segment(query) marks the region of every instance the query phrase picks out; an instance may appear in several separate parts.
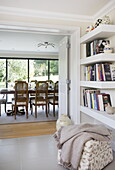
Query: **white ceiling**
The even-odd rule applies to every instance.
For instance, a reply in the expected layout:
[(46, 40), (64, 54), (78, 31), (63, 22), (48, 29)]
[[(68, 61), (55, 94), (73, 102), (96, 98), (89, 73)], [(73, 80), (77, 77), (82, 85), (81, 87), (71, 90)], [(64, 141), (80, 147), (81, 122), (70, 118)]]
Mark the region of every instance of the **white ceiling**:
[(10, 7), (17, 8), (25, 9), (30, 10), (44, 11), (51, 12), (62, 13), (69, 14), (82, 15), (86, 15), (90, 16), (94, 15), (112, 0), (28, 0), (0, 0), (0, 6)]

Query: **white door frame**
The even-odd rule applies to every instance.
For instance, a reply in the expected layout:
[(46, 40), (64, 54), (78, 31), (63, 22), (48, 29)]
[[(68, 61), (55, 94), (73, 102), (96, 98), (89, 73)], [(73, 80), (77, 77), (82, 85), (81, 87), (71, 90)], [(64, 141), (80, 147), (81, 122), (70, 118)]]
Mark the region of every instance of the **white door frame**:
[(69, 93), (70, 98), (69, 101), (70, 99), (69, 105), (70, 103), (70, 111), (69, 109), (70, 115), (74, 123), (80, 123), (80, 85), (80, 29), (79, 27), (71, 26), (65, 26), (52, 24), (35, 24), (19, 22), (7, 22), (1, 21), (0, 24), (0, 31), (8, 31), (25, 32), (46, 34), (61, 35), (70, 35), (71, 37), (70, 60), (69, 58), (70, 78), (71, 82), (70, 87), (70, 95)]

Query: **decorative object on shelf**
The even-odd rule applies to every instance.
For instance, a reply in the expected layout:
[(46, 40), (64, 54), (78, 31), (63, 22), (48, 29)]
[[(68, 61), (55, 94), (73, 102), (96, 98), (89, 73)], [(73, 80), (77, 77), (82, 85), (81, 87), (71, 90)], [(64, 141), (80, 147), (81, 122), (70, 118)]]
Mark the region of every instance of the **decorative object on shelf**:
[(95, 28), (101, 24), (102, 23), (102, 19), (97, 19), (97, 20), (94, 26)]
[(42, 43), (38, 43), (38, 47), (44, 46), (46, 49), (48, 46), (55, 47), (55, 44), (53, 43), (48, 42), (44, 42)]
[(86, 32), (86, 33), (90, 32), (95, 28), (93, 27), (95, 26), (91, 25), (87, 27)]
[(110, 45), (110, 41), (107, 41), (104, 47), (104, 53), (112, 53), (113, 50)]
[(109, 114), (114, 114), (115, 112), (115, 107), (113, 107), (108, 104), (108, 106), (106, 108), (106, 112)]
[(72, 121), (71, 120), (67, 115), (64, 114), (63, 113), (57, 121), (56, 124), (56, 129), (58, 130), (63, 126), (65, 126), (72, 125)]
[(105, 24), (110, 24), (111, 22), (109, 16), (106, 16), (106, 15), (102, 18), (102, 22), (100, 23)]

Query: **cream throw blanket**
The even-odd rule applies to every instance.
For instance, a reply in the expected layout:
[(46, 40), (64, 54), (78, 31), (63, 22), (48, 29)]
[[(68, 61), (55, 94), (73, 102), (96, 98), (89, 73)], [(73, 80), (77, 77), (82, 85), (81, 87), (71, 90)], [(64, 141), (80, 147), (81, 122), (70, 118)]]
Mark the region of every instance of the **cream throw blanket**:
[(111, 130), (107, 129), (106, 127), (102, 125), (90, 124), (81, 124), (77, 125), (72, 125), (60, 128), (54, 135), (55, 140), (56, 138), (57, 143), (57, 147), (62, 150), (61, 155), (61, 164), (66, 168), (68, 168), (72, 170), (77, 170), (77, 168), (78, 168), (81, 156), (84, 146), (85, 143), (89, 140), (94, 139), (100, 141), (110, 141), (111, 139)]

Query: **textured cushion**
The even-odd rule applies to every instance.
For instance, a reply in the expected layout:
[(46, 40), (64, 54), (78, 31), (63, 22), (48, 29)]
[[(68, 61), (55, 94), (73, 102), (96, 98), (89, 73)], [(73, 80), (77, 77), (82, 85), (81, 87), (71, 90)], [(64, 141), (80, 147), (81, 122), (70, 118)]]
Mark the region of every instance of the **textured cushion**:
[[(78, 169), (79, 170), (100, 170), (102, 169), (113, 160), (113, 155), (111, 146), (109, 142), (105, 141), (100, 141), (92, 140), (88, 140), (90, 141), (86, 142), (84, 148), (83, 153), (81, 157), (80, 163)], [(58, 150), (58, 164), (60, 164), (61, 150)]]

